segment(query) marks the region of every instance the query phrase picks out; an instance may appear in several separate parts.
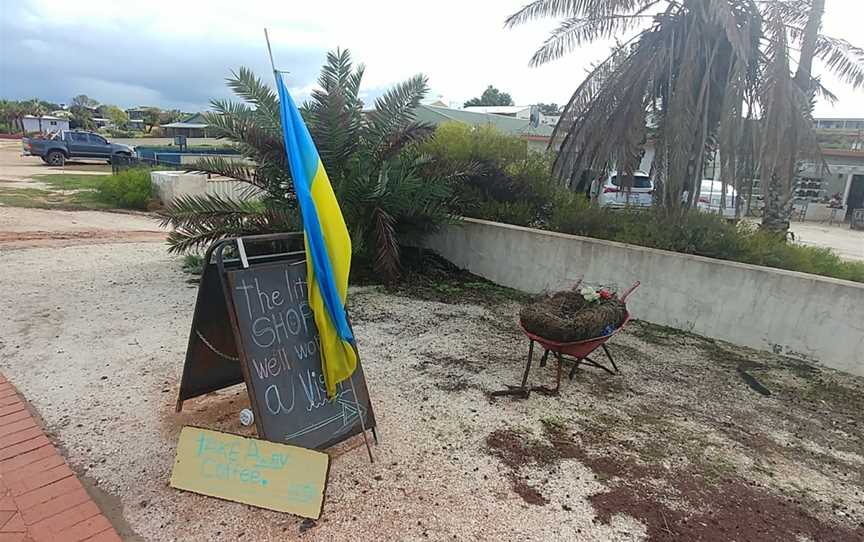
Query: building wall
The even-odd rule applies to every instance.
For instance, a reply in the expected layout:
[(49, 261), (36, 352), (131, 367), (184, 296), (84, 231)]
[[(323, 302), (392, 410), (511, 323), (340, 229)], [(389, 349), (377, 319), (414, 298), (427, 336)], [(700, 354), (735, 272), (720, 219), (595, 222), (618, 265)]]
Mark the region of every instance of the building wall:
[(589, 284), (615, 285), (621, 291), (637, 280), (642, 283), (628, 304), (634, 317), (742, 345), (820, 362), (829, 367), (864, 377), (864, 284), (593, 239), (473, 219), (465, 219), (462, 223), (447, 226), (426, 241), (426, 246), (460, 267), (500, 284), (528, 292), (567, 289), (582, 277)]
[[(41, 123), (41, 131), (47, 133), (52, 133), (63, 130), (69, 130), (69, 124), (68, 120), (60, 119), (43, 119)], [(40, 132), (40, 126), (39, 119), (35, 118), (22, 118), (24, 133)]]

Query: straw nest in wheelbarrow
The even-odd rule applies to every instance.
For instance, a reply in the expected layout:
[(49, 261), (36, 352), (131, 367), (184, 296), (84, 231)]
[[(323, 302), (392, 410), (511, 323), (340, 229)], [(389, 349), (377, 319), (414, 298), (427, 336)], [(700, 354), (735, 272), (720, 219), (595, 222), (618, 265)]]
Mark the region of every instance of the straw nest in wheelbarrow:
[(575, 342), (607, 335), (614, 329), (621, 326), (626, 316), (626, 304), (616, 297), (598, 298), (590, 301), (578, 290), (556, 292), (550, 295), (545, 295), (525, 305), (520, 312), (520, 322), (525, 330), (538, 336), (557, 342)]

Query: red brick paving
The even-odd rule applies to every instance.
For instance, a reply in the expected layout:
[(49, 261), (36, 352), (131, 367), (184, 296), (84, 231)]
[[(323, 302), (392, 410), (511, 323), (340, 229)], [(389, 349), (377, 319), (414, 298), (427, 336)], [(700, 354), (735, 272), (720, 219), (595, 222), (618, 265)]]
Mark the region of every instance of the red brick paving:
[(17, 390), (0, 374), (0, 542), (117, 542), (121, 540), (109, 521), (101, 512), (57, 450), (47, 438), (36, 420), (31, 416)]

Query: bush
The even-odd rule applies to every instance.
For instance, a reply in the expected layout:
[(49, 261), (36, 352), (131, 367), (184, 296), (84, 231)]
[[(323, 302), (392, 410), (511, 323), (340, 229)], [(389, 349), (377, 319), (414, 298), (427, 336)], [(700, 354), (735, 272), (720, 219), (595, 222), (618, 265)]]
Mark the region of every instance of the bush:
[(506, 135), (490, 125), (475, 127), (463, 123), (449, 122), (437, 127), (433, 137), (421, 145), (422, 151), (439, 159), (454, 163), (474, 161), (479, 161), (503, 167), (509, 164), (526, 158), (528, 154), (526, 142), (518, 137)]
[(715, 215), (695, 211), (679, 216), (670, 215), (659, 209), (614, 211), (592, 207), (583, 196), (577, 195), (570, 201), (560, 201), (555, 204), (549, 221), (543, 227), (550, 230), (684, 253), (827, 276), (864, 283), (864, 262), (845, 262), (829, 249), (804, 246), (788, 242), (774, 234), (758, 230), (755, 226), (742, 222), (736, 226)]
[(421, 152), (432, 157), (438, 163), (447, 164), (451, 170), (469, 171), (452, 185), (453, 198), (450, 207), (451, 212), (458, 215), (505, 221), (522, 225), (537, 225), (547, 218), (550, 196), (557, 189), (557, 183), (552, 182), (550, 156), (538, 153), (528, 153), (526, 142), (517, 136), (505, 135), (492, 126), (473, 127), (465, 124), (447, 123), (438, 127), (433, 136), (420, 147)]
[(110, 176), (101, 183), (97, 189), (98, 199), (103, 202), (120, 208), (146, 210), (149, 202), (152, 197), (152, 188), (149, 169), (140, 168), (125, 170)]

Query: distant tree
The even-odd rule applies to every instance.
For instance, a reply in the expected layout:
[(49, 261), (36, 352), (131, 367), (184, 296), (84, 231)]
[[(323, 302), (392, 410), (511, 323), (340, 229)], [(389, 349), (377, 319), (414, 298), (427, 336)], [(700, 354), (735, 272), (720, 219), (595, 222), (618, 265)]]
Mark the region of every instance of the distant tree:
[(541, 114), (545, 115), (554, 116), (560, 114), (561, 108), (558, 104), (554, 103), (539, 103), (535, 105), (537, 105)]
[(95, 124), (93, 120), (93, 115), (90, 109), (79, 105), (70, 106), (70, 112), (72, 116), (70, 120), (70, 127), (74, 129), (80, 129), (91, 130), (95, 128)]
[(86, 95), (83, 94), (72, 97), (70, 104), (70, 108), (78, 106), (77, 107), (89, 109), (94, 109), (99, 106), (99, 102), (96, 100)]
[(38, 118), (39, 128), (39, 132), (43, 132), (42, 117), (48, 113), (49, 111), (45, 104), (37, 98), (34, 98), (30, 100), (23, 102), (22, 106), (24, 114), (34, 116)]
[(180, 121), (184, 115), (180, 110), (176, 109), (170, 110), (164, 110), (160, 112), (159, 117), (159, 124), (162, 125)]
[(464, 103), (464, 107), (475, 106), (512, 106), (514, 103), (509, 93), (505, 93), (496, 88), (491, 85), (489, 85), (479, 98), (473, 98)]
[(128, 123), (129, 119), (127, 113), (116, 105), (103, 105), (99, 107), (99, 114), (104, 118), (110, 119), (115, 128), (121, 129)]
[(147, 107), (143, 109), (143, 119), (146, 133), (150, 133), (154, 127), (159, 126), (160, 120), (161, 110), (157, 107)]
[(11, 100), (0, 100), (0, 120), (4, 126), (4, 130), (10, 133), (17, 133), (23, 131), (22, 118), (26, 114), (26, 110), (22, 102)]

